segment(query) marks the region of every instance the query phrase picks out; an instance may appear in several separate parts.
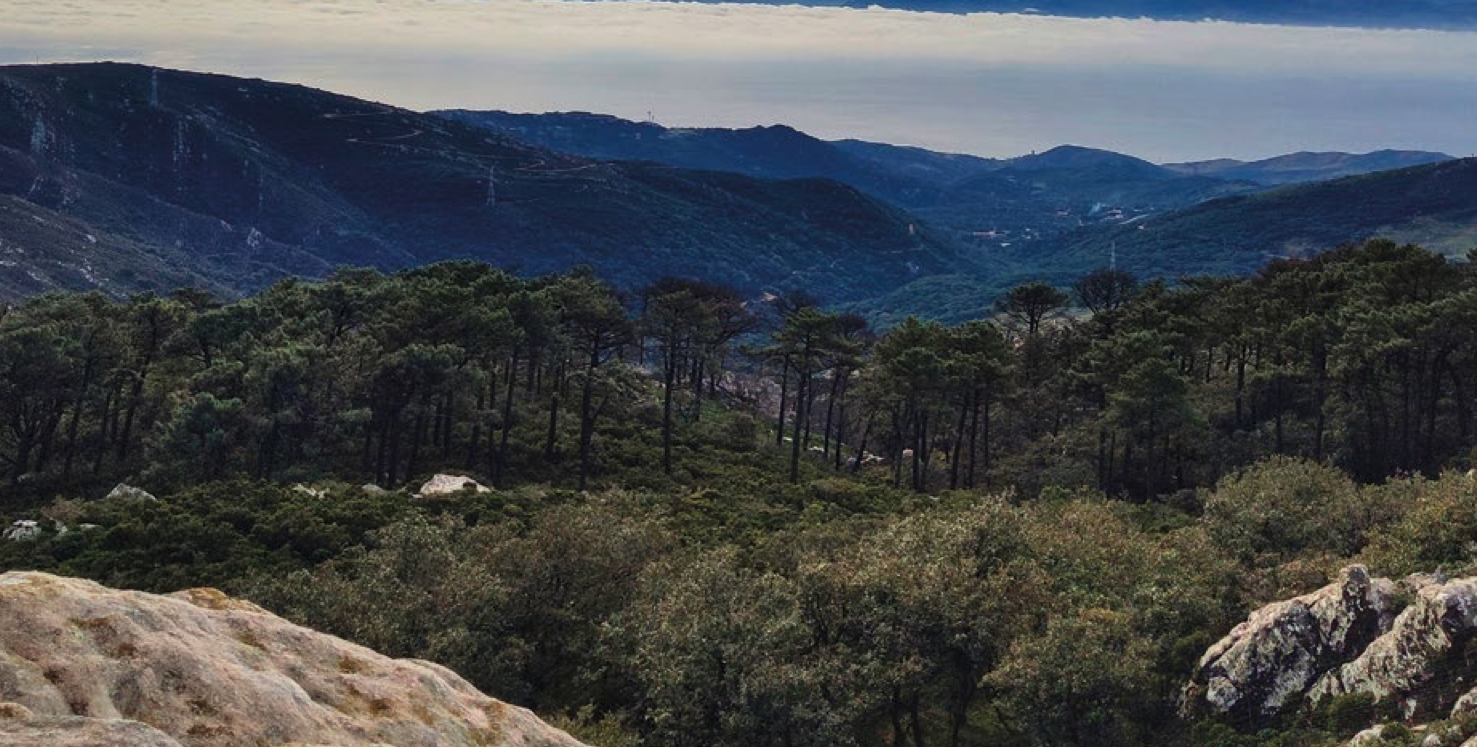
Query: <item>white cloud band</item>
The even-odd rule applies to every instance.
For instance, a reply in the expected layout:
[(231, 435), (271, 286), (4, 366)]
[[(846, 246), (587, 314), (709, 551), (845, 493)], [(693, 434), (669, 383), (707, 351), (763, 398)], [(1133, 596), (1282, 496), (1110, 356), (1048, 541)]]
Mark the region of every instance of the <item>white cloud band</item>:
[[(638, 1), (465, 0), (0, 0), (0, 59), (12, 61), (113, 58), (298, 81), (413, 107), (478, 106), (529, 110), (583, 108), (637, 116), (650, 109), (682, 123), (735, 125), (780, 120), (835, 136), (854, 135), (1005, 154), (1066, 139), (1122, 148), (1164, 158), (1229, 153), (1252, 155), (1295, 146), (1370, 147), (1396, 143), (1471, 150), (1468, 124), (1405, 120), (1403, 130), (1388, 110), (1394, 106), (1440, 119), (1474, 111), (1477, 33), (1293, 27), (1119, 19), (1091, 20), (996, 14), (955, 15), (887, 10)], [(1249, 105), (1266, 123), (1239, 145), (1197, 130), (1251, 125)]]

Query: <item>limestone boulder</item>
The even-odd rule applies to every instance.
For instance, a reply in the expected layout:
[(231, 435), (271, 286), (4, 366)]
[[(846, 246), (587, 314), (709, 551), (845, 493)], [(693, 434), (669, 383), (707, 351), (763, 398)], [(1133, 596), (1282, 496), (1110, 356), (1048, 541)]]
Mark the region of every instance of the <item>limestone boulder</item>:
[(450, 496), (466, 490), (471, 490), (477, 493), (486, 493), (492, 491), (469, 477), (458, 475), (436, 474), (422, 485), (416, 493), (416, 498), (440, 498)]
[(1388, 631), (1376, 639), (1356, 657), (1322, 675), (1308, 692), (1312, 703), (1347, 694), (1369, 694), (1379, 701), (1399, 703), (1405, 718), (1446, 715), (1457, 704), (1464, 709), (1470, 708), (1470, 700), (1462, 705), (1462, 694), (1472, 689), (1476, 673), (1462, 660), (1463, 648), (1477, 633), (1477, 578), (1419, 584), (1411, 604), (1399, 614)]
[(581, 747), (572, 737), (548, 725), (528, 711), (487, 697), (449, 669), (428, 662), (391, 659), (366, 648), (286, 622), (254, 605), (205, 588), (163, 596), (109, 589), (91, 582), (31, 572), (0, 573), (0, 698), (11, 718), (0, 717), (0, 747), (119, 745), (126, 747), (275, 747), (292, 743), (341, 747)]
[(1360, 653), (1367, 645), (1388, 630), (1392, 621), (1396, 586), (1388, 580), (1372, 578), (1362, 565), (1345, 568), (1333, 583), (1307, 595), (1268, 605), (1254, 612), (1203, 655), (1181, 698), (1186, 715), (1205, 712), (1256, 723), (1300, 702), (1305, 692), (1326, 672)]
[(140, 488), (122, 483), (118, 483), (104, 498), (131, 501), (154, 501), (158, 499), (155, 496), (147, 491)]
[(7, 540), (20, 541), (37, 539), (42, 535), (42, 528), (37, 520), (16, 520), (0, 534), (0, 538)]

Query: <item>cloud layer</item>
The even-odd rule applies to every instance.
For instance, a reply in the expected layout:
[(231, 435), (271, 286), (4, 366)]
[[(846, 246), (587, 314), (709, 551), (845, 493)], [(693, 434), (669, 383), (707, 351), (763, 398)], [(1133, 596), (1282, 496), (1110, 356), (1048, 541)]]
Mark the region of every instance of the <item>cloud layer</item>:
[(984, 14), (962, 16), (889, 10), (613, 1), (507, 0), (0, 0), (0, 62), (114, 59), (295, 81), (416, 108), (471, 107), (530, 111), (584, 109), (642, 118), (649, 111), (668, 124), (741, 126), (782, 121), (830, 137), (854, 136), (994, 155), (1013, 154), (1067, 142), (1116, 148), (1164, 160), (1225, 155), (1254, 156), (1307, 148), (1421, 147), (1466, 154), (1476, 150), (1477, 33), (1317, 28)]

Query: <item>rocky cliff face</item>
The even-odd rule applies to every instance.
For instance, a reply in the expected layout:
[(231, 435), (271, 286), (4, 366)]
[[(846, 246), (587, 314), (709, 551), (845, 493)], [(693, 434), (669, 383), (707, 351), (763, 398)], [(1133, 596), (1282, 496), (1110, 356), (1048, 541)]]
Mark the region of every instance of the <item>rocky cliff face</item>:
[(1423, 573), (1397, 582), (1371, 577), (1362, 565), (1344, 569), (1334, 583), (1310, 594), (1260, 609), (1204, 654), (1182, 696), (1186, 714), (1209, 713), (1241, 723), (1257, 724), (1286, 709), (1315, 706), (1338, 696), (1365, 694), (1409, 720), (1439, 719), (1477, 708), (1477, 659), (1468, 648), (1477, 636), (1477, 578), (1450, 580)]
[(338, 747), (583, 747), (575, 739), (537, 719), (532, 713), (485, 696), (453, 672), (429, 662), (392, 659), (365, 648), (291, 624), (255, 606), (204, 588), (163, 596), (107, 589), (95, 583), (37, 573), (0, 574), (0, 747), (60, 747), (107, 744), (128, 747), (273, 747), (292, 744)]

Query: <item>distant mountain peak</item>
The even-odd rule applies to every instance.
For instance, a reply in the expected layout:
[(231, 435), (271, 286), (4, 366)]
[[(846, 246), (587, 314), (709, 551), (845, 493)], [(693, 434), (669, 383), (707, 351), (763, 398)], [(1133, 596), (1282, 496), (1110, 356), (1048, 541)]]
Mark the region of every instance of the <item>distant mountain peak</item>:
[(1054, 147), (1046, 151), (1008, 160), (1008, 167), (1023, 171), (1040, 170), (1096, 168), (1107, 167), (1122, 168), (1126, 167), (1147, 170), (1157, 170), (1161, 168), (1145, 160), (1113, 151), (1077, 145), (1066, 144)]

